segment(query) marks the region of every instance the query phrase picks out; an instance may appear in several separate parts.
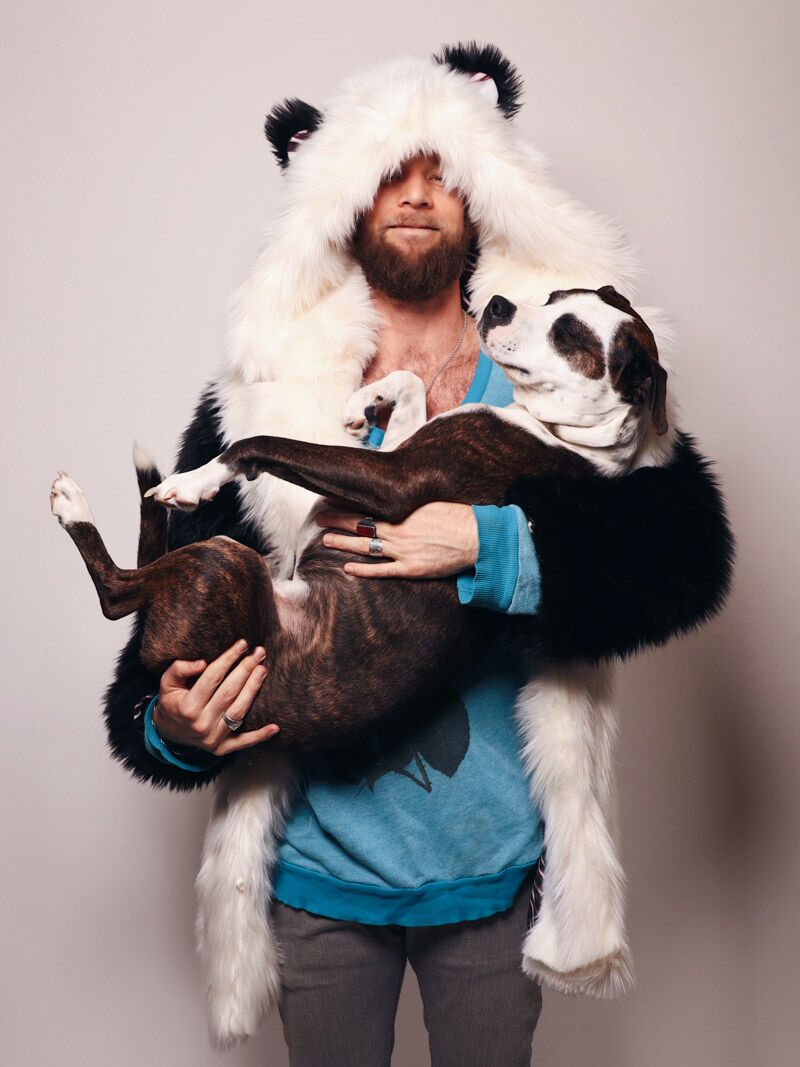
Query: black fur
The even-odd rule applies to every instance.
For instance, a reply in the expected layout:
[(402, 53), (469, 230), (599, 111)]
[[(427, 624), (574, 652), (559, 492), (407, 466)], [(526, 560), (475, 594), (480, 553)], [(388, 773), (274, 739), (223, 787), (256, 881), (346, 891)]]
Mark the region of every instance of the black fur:
[(536, 648), (552, 661), (597, 661), (609, 657), (627, 657), (646, 647), (664, 644), (670, 637), (692, 631), (721, 609), (729, 591), (734, 561), (734, 541), (717, 481), (689, 434), (680, 434), (674, 460), (665, 467), (645, 467), (615, 479), (600, 476), (573, 481), (555, 478), (515, 486), (507, 500), (520, 506), (533, 525), (533, 537), (541, 569), (542, 595), (535, 622)]
[(495, 45), (482, 45), (475, 40), (442, 47), (441, 51), (433, 56), (434, 61), (448, 66), (452, 70), (467, 74), (483, 73), (492, 76), (498, 91), (498, 106), (508, 120), (513, 118), (520, 109), (523, 84), (521, 77), (515, 68)]
[[(147, 695), (159, 692), (159, 679), (144, 668), (139, 658), (141, 627), (137, 616), (127, 644), (119, 655), (114, 678), (105, 693), (104, 714), (111, 754), (139, 779), (154, 785), (179, 790), (195, 788), (212, 780), (228, 762), (224, 758), (212, 770), (202, 773), (187, 771), (161, 762), (149, 754), (144, 745), (142, 710), (136, 711), (136, 705)], [(264, 554), (269, 550), (252, 525), (244, 520), (236, 484), (231, 484), (223, 488), (214, 500), (192, 513), (169, 512), (167, 540), (169, 550), (223, 533)], [(176, 466), (177, 471), (191, 470), (215, 457), (225, 448), (219, 425), (219, 405), (213, 387), (208, 387), (200, 398), (191, 423), (183, 435)]]
[(264, 130), (266, 137), (281, 168), (285, 170), (289, 165), (291, 157), (288, 146), (291, 138), (301, 130), (316, 131), (323, 121), (323, 114), (312, 105), (297, 98), (291, 98), (283, 101), (274, 107), (265, 119)]

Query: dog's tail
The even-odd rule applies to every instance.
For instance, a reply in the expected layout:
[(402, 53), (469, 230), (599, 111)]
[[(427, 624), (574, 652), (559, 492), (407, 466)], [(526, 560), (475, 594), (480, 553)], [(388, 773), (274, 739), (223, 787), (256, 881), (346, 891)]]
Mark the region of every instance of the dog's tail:
[(140, 508), (140, 529), (137, 560), (137, 566), (141, 567), (163, 556), (167, 549), (167, 534), (168, 514), (166, 508), (156, 502), (154, 498), (143, 496), (147, 490), (156, 486), (164, 479), (152, 457), (134, 441), (133, 457), (141, 499)]

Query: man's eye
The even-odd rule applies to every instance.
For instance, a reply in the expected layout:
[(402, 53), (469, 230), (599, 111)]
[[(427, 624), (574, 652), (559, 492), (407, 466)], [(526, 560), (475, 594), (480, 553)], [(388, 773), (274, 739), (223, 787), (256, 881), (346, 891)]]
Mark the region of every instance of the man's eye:
[(436, 181), (441, 182), (444, 180), (443, 175), (439, 174), (432, 176), (432, 180)]

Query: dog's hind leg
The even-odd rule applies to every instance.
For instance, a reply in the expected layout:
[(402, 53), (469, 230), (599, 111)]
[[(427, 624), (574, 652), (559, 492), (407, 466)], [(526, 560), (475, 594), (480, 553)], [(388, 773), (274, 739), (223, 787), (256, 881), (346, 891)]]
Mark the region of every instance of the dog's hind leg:
[(74, 481), (64, 471), (59, 470), (50, 492), (51, 511), (73, 539), (85, 563), (97, 590), (103, 613), (108, 619), (117, 619), (133, 613), (141, 606), (142, 584), (138, 571), (124, 570), (118, 568), (111, 558), (95, 526), (93, 517), (83, 493)]
[(153, 500), (146, 496), (147, 491), (161, 483), (163, 476), (151, 456), (135, 442), (133, 449), (133, 457), (140, 494), (140, 528), (137, 559), (137, 566), (142, 567), (165, 554), (167, 550), (167, 537), (168, 513)]

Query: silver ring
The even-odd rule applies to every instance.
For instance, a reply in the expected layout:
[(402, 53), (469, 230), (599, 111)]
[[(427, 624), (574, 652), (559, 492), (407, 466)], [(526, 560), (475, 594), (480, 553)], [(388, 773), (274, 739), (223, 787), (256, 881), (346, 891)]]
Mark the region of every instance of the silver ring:
[(370, 541), (368, 550), (370, 556), (374, 556), (379, 557), (383, 555), (382, 542), (381, 537), (374, 536)]
[(226, 713), (222, 715), (222, 720), (227, 727), (234, 733), (240, 729), (243, 724), (243, 720), (237, 720), (230, 718)]
[(376, 521), (371, 516), (366, 516), (358, 520), (356, 527), (356, 532), (359, 536), (375, 538), (377, 537)]

